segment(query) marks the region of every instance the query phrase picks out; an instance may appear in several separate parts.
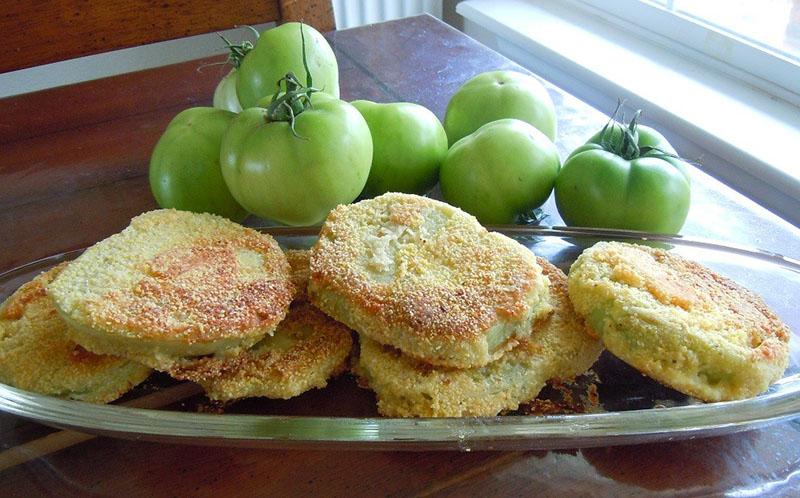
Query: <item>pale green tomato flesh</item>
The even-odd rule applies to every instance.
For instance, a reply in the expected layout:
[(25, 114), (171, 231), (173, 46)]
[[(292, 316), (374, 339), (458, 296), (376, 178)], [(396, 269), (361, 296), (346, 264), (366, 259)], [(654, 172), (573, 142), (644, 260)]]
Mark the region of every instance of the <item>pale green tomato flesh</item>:
[(236, 93), (237, 70), (234, 68), (225, 76), (221, 79), (216, 88), (213, 97), (213, 107), (237, 113), (241, 112), (242, 108)]
[(425, 107), (411, 103), (396, 103), (382, 104), (362, 100), (352, 102), (366, 120), (371, 132), (373, 143), (373, 160), (368, 180), (361, 197), (372, 197), (388, 192), (399, 192), (422, 194), (431, 189), (437, 181), (440, 166), (448, 150), (447, 138), (443, 128), (437, 117)]
[(440, 172), (440, 185), (445, 201), (475, 215), (482, 224), (513, 224), (517, 217), (542, 204), (549, 197), (560, 167), (560, 161), (556, 147), (544, 134), (526, 122), (514, 119), (502, 119), (485, 125), (452, 146), (443, 162)]
[[(289, 72), (293, 72), (303, 85), (306, 81), (306, 73), (302, 60), (302, 47), (300, 33), (300, 23), (290, 22), (268, 30), (262, 33), (255, 46), (244, 58), (238, 70), (239, 74), (236, 87), (239, 100), (243, 108), (255, 106), (259, 98), (272, 95), (277, 92), (277, 82)], [(338, 65), (334, 54), (329, 44), (319, 32), (310, 26), (303, 25), (308, 66), (313, 78), (313, 86), (338, 98), (339, 94)]]
[(223, 140), (221, 155), (223, 176), (234, 197), (249, 211), (258, 216), (290, 225), (307, 226), (322, 222), (330, 210), (339, 204), (350, 203), (358, 196), (366, 182), (372, 159), (372, 142), (367, 124), (355, 108), (344, 102), (322, 94), (315, 94), (312, 107), (297, 116), (295, 127), (298, 137), (293, 136), (288, 122), (267, 122), (265, 109), (257, 107), (243, 110), (231, 124)]

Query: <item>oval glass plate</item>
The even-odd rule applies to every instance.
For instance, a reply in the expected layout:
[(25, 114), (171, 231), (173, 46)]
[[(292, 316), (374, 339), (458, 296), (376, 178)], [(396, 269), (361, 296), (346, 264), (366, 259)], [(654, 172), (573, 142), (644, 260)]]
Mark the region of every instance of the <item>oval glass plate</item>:
[[(225, 407), (225, 414), (197, 412), (210, 410), (201, 394), (159, 410), (113, 405), (99, 406), (38, 395), (0, 384), (0, 410), (53, 426), (118, 437), (199, 444), (289, 448), (294, 447), (413, 450), (557, 449), (638, 443), (717, 435), (752, 429), (800, 414), (800, 345), (797, 337), (792, 337), (790, 365), (783, 379), (759, 397), (739, 401), (703, 404), (665, 388), (645, 378), (605, 353), (595, 367), (599, 404), (589, 413), (554, 415), (514, 414), (489, 418), (399, 419), (378, 418), (371, 393), (357, 388), (355, 382), (347, 376), (332, 382), (327, 389), (313, 391), (288, 401), (246, 400)], [(703, 264), (761, 295), (796, 334), (800, 329), (800, 263), (769, 252), (668, 236), (607, 230), (500, 227), (496, 230), (513, 238), (566, 271), (582, 250), (601, 240), (617, 240), (656, 245)], [(0, 275), (0, 295), (3, 299), (34, 275), (58, 263), (79, 256), (80, 250), (39, 260)], [(266, 228), (285, 247), (300, 248), (312, 245), (318, 229)], [(153, 384), (127, 398), (153, 390)]]

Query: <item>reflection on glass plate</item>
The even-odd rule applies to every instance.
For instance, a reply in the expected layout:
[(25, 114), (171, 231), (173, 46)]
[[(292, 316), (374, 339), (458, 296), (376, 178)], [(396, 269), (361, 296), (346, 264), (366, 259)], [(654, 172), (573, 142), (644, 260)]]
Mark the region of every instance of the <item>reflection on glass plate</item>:
[[(166, 408), (158, 410), (116, 405), (93, 405), (38, 395), (0, 384), (0, 409), (48, 425), (119, 437), (177, 442), (258, 447), (332, 447), (423, 450), (544, 449), (588, 447), (680, 439), (723, 434), (752, 429), (800, 414), (800, 347), (797, 336), (791, 342), (791, 361), (784, 378), (759, 397), (739, 401), (704, 404), (664, 387), (645, 377), (605, 352), (589, 376), (569, 386), (549, 386), (536, 402), (509, 415), (485, 418), (431, 419), (394, 419), (377, 417), (371, 392), (359, 389), (348, 375), (334, 381), (325, 389), (313, 391), (291, 400), (249, 399), (222, 408), (211, 404), (194, 389), (188, 389), (162, 375), (156, 375), (121, 401), (136, 405), (135, 398), (154, 392), (180, 392), (190, 397), (168, 399)], [(582, 250), (601, 240), (619, 240), (663, 247), (709, 267), (761, 295), (796, 335), (800, 327), (800, 262), (767, 252), (675, 237), (607, 230), (506, 227), (497, 228), (566, 271)], [(21, 284), (58, 263), (79, 256), (79, 250), (42, 259), (0, 275), (0, 298), (4, 299)], [(574, 410), (587, 413), (540, 415), (553, 412), (542, 409), (571, 389), (586, 392), (587, 385), (595, 386), (599, 403)], [(264, 228), (286, 247), (307, 247), (314, 243), (316, 229)]]

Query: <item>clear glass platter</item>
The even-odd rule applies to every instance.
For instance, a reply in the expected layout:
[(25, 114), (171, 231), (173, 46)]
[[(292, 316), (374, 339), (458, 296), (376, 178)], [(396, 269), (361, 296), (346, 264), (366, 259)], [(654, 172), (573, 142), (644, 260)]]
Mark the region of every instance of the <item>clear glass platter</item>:
[[(601, 240), (616, 240), (657, 245), (705, 265), (761, 295), (792, 330), (791, 361), (783, 379), (755, 399), (705, 404), (670, 390), (642, 376), (605, 352), (593, 369), (600, 403), (585, 413), (540, 415), (523, 410), (502, 416), (485, 418), (397, 419), (378, 417), (372, 393), (359, 388), (348, 374), (331, 382), (326, 389), (313, 391), (288, 401), (259, 399), (241, 401), (223, 408), (209, 405), (199, 390), (157, 375), (115, 405), (95, 405), (39, 395), (0, 384), (0, 410), (55, 427), (124, 438), (212, 445), (285, 448), (294, 447), (411, 450), (453, 449), (458, 450), (575, 448), (673, 440), (718, 435), (753, 429), (800, 415), (800, 341), (795, 335), (800, 332), (800, 262), (769, 252), (691, 239), (623, 231), (555, 228), (499, 227), (495, 229), (511, 237), (566, 271), (582, 250)], [(20, 285), (59, 262), (76, 258), (81, 250), (55, 255), (0, 274), (0, 298), (4, 299)], [(269, 228), (261, 229), (273, 235), (285, 247), (300, 248), (312, 245), (318, 229)], [(184, 393), (160, 409), (135, 408), (138, 398), (172, 390)]]

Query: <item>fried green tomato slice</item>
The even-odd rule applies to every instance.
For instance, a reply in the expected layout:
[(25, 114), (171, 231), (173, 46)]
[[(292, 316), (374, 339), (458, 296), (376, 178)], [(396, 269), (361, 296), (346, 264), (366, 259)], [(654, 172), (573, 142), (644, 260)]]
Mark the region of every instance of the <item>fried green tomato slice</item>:
[(309, 298), (322, 311), (366, 337), (428, 363), (458, 368), (482, 366), (496, 359), (530, 334), (533, 322), (550, 312), (547, 281), (533, 255), (527, 248), (507, 237), (487, 230), (472, 216), (445, 203), (414, 195), (391, 193), (354, 204), (339, 206), (330, 213), (323, 226), (318, 241), (311, 252)]
[(600, 336), (609, 351), (646, 375), (678, 391), (708, 402), (748, 398), (763, 392), (772, 383), (781, 378), (788, 364), (790, 332), (773, 311), (755, 294), (702, 266), (660, 249), (615, 242), (601, 242), (584, 252), (573, 264), (569, 277), (569, 295), (577, 312), (584, 316), (590, 328)]
[(118, 357), (93, 354), (68, 338), (67, 326), (61, 318), (45, 288), (68, 264), (63, 263), (23, 285), (0, 306), (0, 382), (22, 389), (51, 396), (94, 403), (105, 403), (113, 401), (147, 378), (151, 372), (150, 368)]
[(204, 388), (210, 400), (227, 401), (251, 397), (264, 397), (276, 399), (288, 399), (312, 389), (325, 387), (328, 380), (346, 371), (353, 344), (353, 334), (348, 328), (325, 315), (305, 300), (305, 290), (308, 280), (308, 251), (292, 250), (285, 252), (292, 268), (291, 278), (298, 292), (287, 316), (277, 327), (275, 334), (262, 340), (249, 350), (231, 357), (219, 356), (200, 359), (170, 371), (172, 376), (180, 379), (197, 381)]
[(292, 249), (284, 251), (291, 269), (291, 280), (296, 290), (294, 302), (308, 300), (307, 290), (310, 274), (309, 264), (310, 254), (310, 250), (303, 250)]
[(58, 310), (71, 329), (70, 335), (74, 340), (93, 352), (123, 356), (160, 370), (168, 370), (177, 364), (205, 355), (241, 352), (272, 333), (286, 314), (295, 292), (290, 276), (290, 267), (282, 251), (273, 238), (214, 215), (172, 210), (156, 210), (135, 217), (126, 229), (92, 246), (66, 268), (48, 287)]
[(493, 416), (504, 410), (512, 410), (536, 397), (547, 381), (553, 379), (568, 379), (588, 370), (598, 358), (602, 350), (601, 342), (587, 333), (583, 321), (573, 311), (568, 298), (566, 276), (557, 268), (541, 258), (538, 262), (549, 279), (553, 313), (537, 323), (531, 336), (520, 341), (517, 346), (486, 366), (463, 369), (433, 366), (402, 354), (397, 349), (382, 345), (364, 336), (360, 337), (361, 349), (354, 370), (364, 384), (377, 394), (379, 412), (385, 416), (408, 417), (438, 417)]

